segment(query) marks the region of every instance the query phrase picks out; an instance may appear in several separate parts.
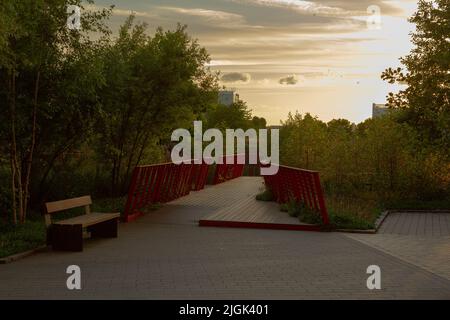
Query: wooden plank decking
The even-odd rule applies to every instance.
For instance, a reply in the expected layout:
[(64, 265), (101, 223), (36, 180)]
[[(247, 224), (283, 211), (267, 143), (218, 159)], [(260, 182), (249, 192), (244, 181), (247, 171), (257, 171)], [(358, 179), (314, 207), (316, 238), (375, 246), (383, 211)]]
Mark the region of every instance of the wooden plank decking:
[[(256, 201), (255, 195), (251, 195), (234, 203), (234, 204), (218, 210), (199, 219), (199, 226), (218, 227), (249, 228), (288, 230), (319, 231), (320, 227), (316, 225), (305, 224), (300, 222), (297, 218), (291, 217), (285, 212), (279, 211), (279, 203), (271, 202)], [(252, 179), (261, 179), (259, 178), (249, 178)]]

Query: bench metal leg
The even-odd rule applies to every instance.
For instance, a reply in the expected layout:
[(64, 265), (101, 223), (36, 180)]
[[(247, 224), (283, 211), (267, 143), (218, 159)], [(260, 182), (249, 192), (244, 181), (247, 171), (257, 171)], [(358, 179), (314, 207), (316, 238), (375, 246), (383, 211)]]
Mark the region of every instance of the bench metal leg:
[(91, 234), (91, 238), (117, 238), (118, 236), (118, 218), (107, 221), (88, 227), (88, 230)]
[(82, 225), (52, 225), (49, 231), (49, 239), (52, 245), (53, 250), (72, 251), (78, 252), (79, 251), (83, 251), (83, 230)]

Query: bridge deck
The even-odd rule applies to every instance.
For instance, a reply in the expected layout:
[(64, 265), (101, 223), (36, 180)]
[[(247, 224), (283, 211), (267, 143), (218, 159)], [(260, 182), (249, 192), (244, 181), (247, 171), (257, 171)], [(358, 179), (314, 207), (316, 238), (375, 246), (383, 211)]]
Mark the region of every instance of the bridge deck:
[(306, 230), (317, 231), (318, 227), (313, 225), (303, 224), (296, 218), (291, 217), (285, 212), (281, 212), (278, 203), (258, 201), (255, 198), (257, 194), (264, 190), (263, 179), (260, 177), (242, 177), (214, 186), (207, 186), (204, 190), (192, 192), (188, 195), (165, 204), (162, 208), (149, 213), (149, 219), (152, 223), (175, 224), (191, 224), (207, 227), (224, 227), (270, 229), (289, 230)]
[[(281, 212), (278, 203), (258, 201), (255, 198), (256, 194), (263, 190), (263, 180), (259, 177), (243, 177), (227, 182), (214, 188), (215, 193), (220, 191), (221, 198), (224, 197), (233, 201), (227, 201), (227, 205), (225, 205), (220, 208), (201, 217), (199, 221), (199, 226), (222, 227), (254, 228), (269, 229), (296, 230), (305, 230), (318, 231), (320, 227), (313, 225), (301, 223), (297, 218), (291, 217), (285, 212)], [(207, 193), (213, 192), (213, 189), (206, 189), (204, 196), (207, 200), (212, 202), (219, 201), (219, 197), (210, 194), (208, 197)], [(179, 201), (185, 205), (188, 199), (183, 199)]]

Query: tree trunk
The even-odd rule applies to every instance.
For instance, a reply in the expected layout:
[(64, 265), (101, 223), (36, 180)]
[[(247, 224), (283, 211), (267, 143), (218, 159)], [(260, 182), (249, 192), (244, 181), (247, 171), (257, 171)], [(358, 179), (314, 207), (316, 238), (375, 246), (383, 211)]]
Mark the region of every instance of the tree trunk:
[(31, 175), (33, 155), (36, 142), (37, 120), (38, 95), (39, 91), (40, 70), (39, 72), (38, 70), (35, 83), (34, 96), (32, 116), (32, 133), (30, 149), (27, 161), (26, 175), (25, 177), (23, 195), (23, 203), (24, 209), (21, 221), (22, 223), (25, 222), (28, 203), (29, 189)]
[(16, 174), (13, 156), (12, 147), (11, 149), (10, 159), (11, 179), (11, 183), (12, 201), (13, 221), (13, 222), (16, 226), (17, 222), (17, 215), (16, 196), (16, 187), (15, 178)]
[(19, 207), (17, 201), (21, 204), (21, 199), (17, 196), (18, 190), (17, 188), (18, 186), (20, 191), (20, 180), (21, 176), (17, 158), (16, 128), (16, 102), (15, 98), (16, 84), (15, 76), (16, 77), (15, 69), (11, 70), (10, 91), (10, 101), (11, 133), (11, 140), (10, 157), (11, 173), (12, 201), (13, 221), (16, 225), (18, 220), (17, 218), (19, 214), (20, 217), (22, 213)]

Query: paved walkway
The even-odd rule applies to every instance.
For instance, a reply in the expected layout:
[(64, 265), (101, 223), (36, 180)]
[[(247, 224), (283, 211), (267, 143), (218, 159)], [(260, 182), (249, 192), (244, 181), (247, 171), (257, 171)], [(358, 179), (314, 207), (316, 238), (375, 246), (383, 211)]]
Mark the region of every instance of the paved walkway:
[[(22, 298), (35, 299), (104, 299), (115, 298), (136, 299), (250, 299), (379, 299), (383, 298), (404, 299), (450, 299), (450, 280), (437, 274), (340, 233), (322, 233), (310, 232), (197, 227), (197, 223), (200, 218), (236, 201), (256, 193), (261, 180), (254, 178), (241, 178), (190, 195), (169, 204), (157, 211), (148, 214), (135, 222), (120, 226), (119, 239), (88, 240), (83, 253), (44, 252), (8, 265), (0, 265), (0, 299)], [(73, 264), (80, 265), (82, 272), (82, 291), (70, 291), (66, 289), (66, 267)], [(382, 290), (371, 291), (366, 288), (367, 267), (374, 264), (380, 266), (382, 274)]]
[(353, 234), (348, 236), (365, 244), (406, 261), (450, 280), (450, 213), (436, 213), (403, 212), (399, 213), (392, 213), (386, 218), (377, 235), (357, 235)]
[(382, 225), (379, 231), (380, 234), (385, 234), (404, 235), (415, 236), (421, 238), (436, 238), (446, 236), (450, 236), (450, 212), (431, 212), (427, 213), (419, 212), (393, 212), (389, 216)]

